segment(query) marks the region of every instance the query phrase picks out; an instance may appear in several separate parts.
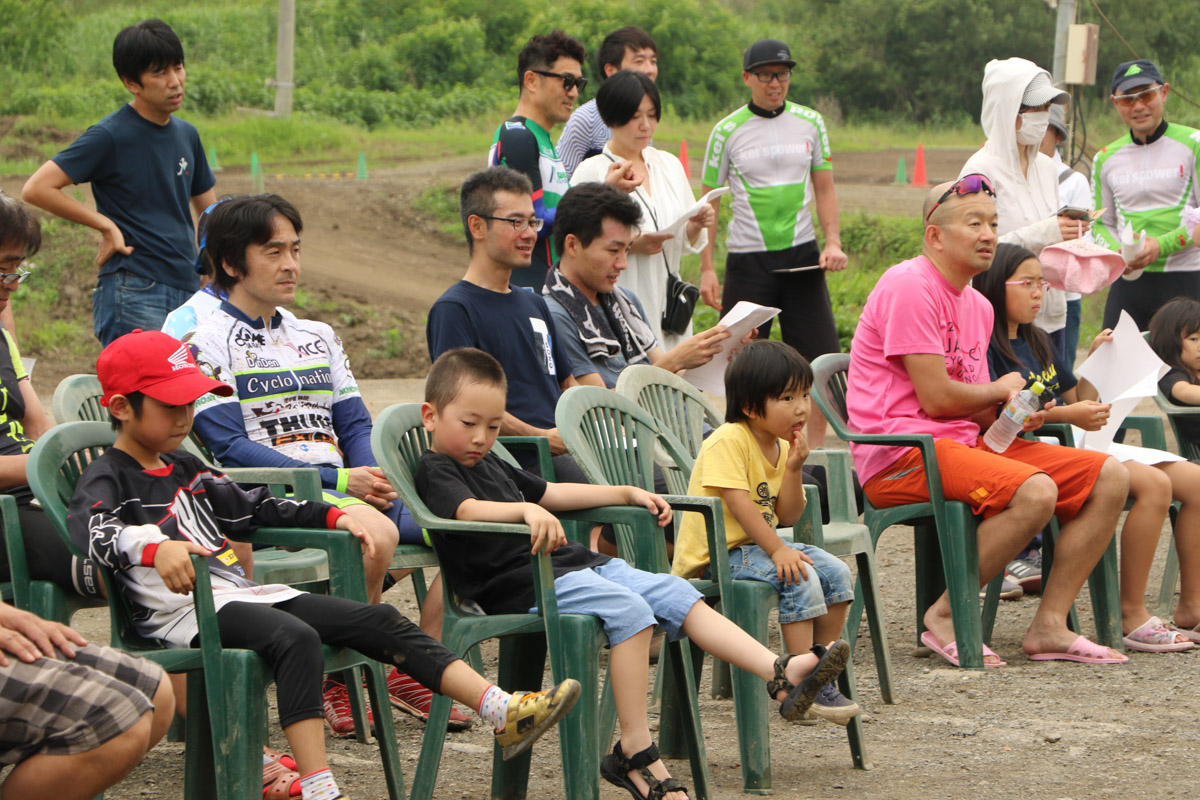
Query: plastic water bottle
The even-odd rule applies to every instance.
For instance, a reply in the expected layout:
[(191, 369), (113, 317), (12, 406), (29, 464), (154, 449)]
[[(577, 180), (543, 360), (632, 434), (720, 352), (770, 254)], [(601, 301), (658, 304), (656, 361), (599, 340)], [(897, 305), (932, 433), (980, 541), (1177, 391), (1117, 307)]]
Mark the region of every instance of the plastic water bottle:
[(1007, 449), (1022, 430), (1027, 418), (1041, 408), (1040, 396), (1044, 390), (1044, 386), (1039, 382), (1035, 382), (1027, 389), (1021, 391), (1007, 404), (998, 418), (988, 429), (984, 436), (984, 444), (995, 453), (1002, 453)]

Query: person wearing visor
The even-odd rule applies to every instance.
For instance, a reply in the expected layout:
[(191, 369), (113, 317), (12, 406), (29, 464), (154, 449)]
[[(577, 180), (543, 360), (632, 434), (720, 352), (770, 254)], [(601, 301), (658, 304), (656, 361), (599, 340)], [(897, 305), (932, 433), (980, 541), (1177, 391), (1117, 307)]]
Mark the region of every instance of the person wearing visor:
[(1145, 231), (1143, 250), (1129, 265), (1140, 280), (1119, 280), (1110, 287), (1104, 314), (1104, 326), (1114, 328), (1122, 310), (1127, 311), (1142, 330), (1146, 330), (1155, 311), (1175, 296), (1200, 297), (1200, 251), (1193, 240), (1194, 222), (1189, 227), (1183, 219), (1188, 208), (1200, 206), (1197, 165), (1200, 148), (1200, 131), (1164, 119), (1169, 86), (1154, 63), (1145, 59), (1121, 63), (1115, 71), (1111, 87), (1113, 104), (1129, 132), (1097, 153), (1094, 160), (1092, 185), (1096, 207), (1105, 209), (1094, 228), (1096, 242), (1118, 251), (1122, 229), (1128, 224), (1137, 235)]

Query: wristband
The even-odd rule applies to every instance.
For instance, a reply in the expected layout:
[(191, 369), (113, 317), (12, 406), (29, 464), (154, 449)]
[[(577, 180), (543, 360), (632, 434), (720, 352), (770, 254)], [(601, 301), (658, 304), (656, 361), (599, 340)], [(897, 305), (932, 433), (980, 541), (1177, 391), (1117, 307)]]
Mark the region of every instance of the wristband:
[(349, 469), (341, 468), (337, 470), (337, 479), (335, 487), (335, 490), (343, 494), (347, 493), (349, 474)]
[(326, 517), (326, 527), (331, 530), (336, 529), (337, 527), (337, 520), (346, 515), (346, 512), (335, 506), (331, 506)]
[(152, 542), (143, 549), (141, 560), (141, 566), (153, 568), (157, 550), (162, 542)]

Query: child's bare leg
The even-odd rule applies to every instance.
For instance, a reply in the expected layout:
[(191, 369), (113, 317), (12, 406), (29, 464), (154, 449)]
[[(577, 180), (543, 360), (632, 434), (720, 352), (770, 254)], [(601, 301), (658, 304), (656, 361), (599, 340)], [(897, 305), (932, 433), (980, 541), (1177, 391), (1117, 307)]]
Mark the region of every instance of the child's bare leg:
[(303, 776), (328, 768), (325, 744), (324, 724), (322, 718), (310, 718), (297, 721), (285, 727), (283, 731), (287, 739), (297, 766), (297, 771)]
[(369, 505), (355, 503), (347, 506), (343, 510), (360, 522), (371, 537), (375, 548), (375, 558), (368, 558), (364, 550), (363, 564), (369, 604), (378, 604), (382, 596), (382, 584), (399, 540), (399, 532), (394, 522), (381, 512)]
[(419, 627), (434, 639), (441, 641), (443, 625), (444, 600), (441, 574), (440, 570), (428, 589), (420, 610)]
[(811, 649), (814, 639), (814, 624), (812, 619), (782, 624), (781, 628), (785, 650), (791, 653), (805, 653)]
[(484, 694), (492, 684), (485, 678), (477, 673), (465, 661), (459, 660), (451, 663), (443, 670), (441, 682), (437, 692), (453, 699), (472, 709), (477, 709)]
[(1123, 463), (1130, 475), (1129, 495), (1135, 501), (1126, 518), (1122, 531), (1120, 545), (1120, 586), (1123, 633), (1128, 634), (1143, 625), (1151, 616), (1145, 604), (1145, 591), (1162, 527), (1167, 515), (1172, 493), (1171, 480), (1163, 470), (1131, 461)]
[[(825, 614), (813, 620), (813, 629), (812, 638), (817, 642), (824, 643), (842, 638), (848, 614), (850, 604), (848, 601), (829, 605)], [(793, 649), (789, 646), (789, 652), (806, 652), (806, 650)]]
[(1171, 479), (1173, 497), (1182, 503), (1175, 525), (1175, 543), (1180, 567), (1181, 583), (1180, 600), (1173, 616), (1175, 623), (1182, 627), (1193, 628), (1200, 624), (1200, 466), (1189, 462), (1174, 462), (1157, 466)]

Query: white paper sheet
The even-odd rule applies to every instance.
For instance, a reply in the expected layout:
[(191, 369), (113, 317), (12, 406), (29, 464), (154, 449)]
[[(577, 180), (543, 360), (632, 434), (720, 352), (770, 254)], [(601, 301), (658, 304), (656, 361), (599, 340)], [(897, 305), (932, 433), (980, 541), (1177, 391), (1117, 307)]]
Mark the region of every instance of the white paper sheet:
[(779, 314), (780, 308), (762, 306), (746, 301), (739, 301), (720, 322), (730, 331), (730, 337), (722, 342), (722, 349), (711, 361), (704, 365), (684, 372), (683, 377), (699, 389), (721, 396), (725, 396), (724, 374), (727, 365), (741, 341), (748, 333)]
[(1154, 352), (1146, 342), (1127, 312), (1122, 312), (1111, 341), (1100, 345), (1076, 372), (1079, 377), (1087, 379), (1098, 390), (1100, 402), (1111, 403), (1109, 421), (1101, 430), (1085, 433), (1083, 443), (1085, 448), (1115, 454), (1113, 439), (1124, 420), (1144, 397), (1155, 396), (1157, 389), (1157, 380), (1170, 369)]
[(731, 191), (730, 187), (726, 186), (714, 189), (706, 194), (672, 223), (656, 233), (678, 236), (684, 229), (690, 219), (702, 210), (704, 206), (714, 199), (723, 196)]
[(35, 358), (22, 357), (22, 365), (27, 375), (31, 376), (36, 362)]

